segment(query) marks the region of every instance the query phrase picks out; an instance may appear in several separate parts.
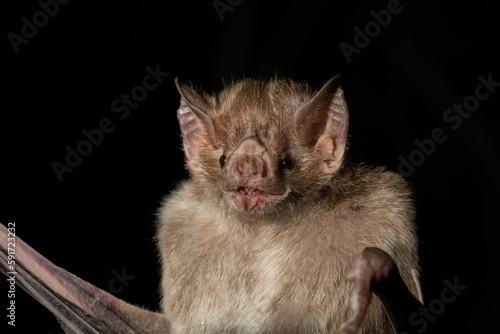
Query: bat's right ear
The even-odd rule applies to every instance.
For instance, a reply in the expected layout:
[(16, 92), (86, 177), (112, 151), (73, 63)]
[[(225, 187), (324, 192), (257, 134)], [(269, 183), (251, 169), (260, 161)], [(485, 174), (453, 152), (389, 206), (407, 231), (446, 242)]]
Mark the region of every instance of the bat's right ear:
[(183, 140), (184, 151), (188, 159), (188, 163), (191, 168), (198, 169), (199, 167), (200, 153), (209, 149), (215, 149), (215, 135), (213, 123), (209, 116), (211, 108), (205, 99), (191, 88), (180, 82), (176, 77), (175, 83), (181, 96), (180, 106), (177, 112), (177, 116), (179, 121)]

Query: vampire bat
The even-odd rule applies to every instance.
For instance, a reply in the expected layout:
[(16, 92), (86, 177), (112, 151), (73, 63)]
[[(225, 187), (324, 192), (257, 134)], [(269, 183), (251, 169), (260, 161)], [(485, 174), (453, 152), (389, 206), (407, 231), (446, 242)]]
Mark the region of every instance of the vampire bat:
[[(49, 262), (3, 226), (0, 229), (1, 269), (8, 276), (14, 275), (18, 284), (53, 313), (67, 333), (393, 333), (416, 331), (408, 322), (422, 300), (418, 279), (418, 257), (411, 195), (402, 177), (381, 168), (370, 168), (347, 162), (344, 158), (347, 145), (348, 111), (339, 76), (335, 76), (316, 93), (306, 85), (283, 79), (264, 81), (248, 79), (231, 84), (216, 96), (200, 93), (176, 81), (182, 99), (177, 113), (190, 177), (166, 198), (160, 210), (156, 239), (162, 263), (162, 311), (157, 313), (130, 305), (95, 287)], [(9, 251), (15, 241), (15, 256)]]

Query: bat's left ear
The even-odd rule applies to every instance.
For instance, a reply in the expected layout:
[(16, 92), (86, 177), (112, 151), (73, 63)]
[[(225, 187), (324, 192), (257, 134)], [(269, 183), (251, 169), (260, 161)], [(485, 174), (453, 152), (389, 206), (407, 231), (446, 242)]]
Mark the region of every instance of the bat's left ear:
[(329, 174), (338, 170), (342, 162), (346, 147), (348, 126), (348, 110), (347, 105), (341, 85), (341, 76), (337, 75), (328, 81), (316, 95), (311, 100), (300, 107), (296, 112), (294, 118), (294, 131), (298, 140), (301, 145), (314, 147), (314, 150), (321, 155), (323, 160), (322, 171)]

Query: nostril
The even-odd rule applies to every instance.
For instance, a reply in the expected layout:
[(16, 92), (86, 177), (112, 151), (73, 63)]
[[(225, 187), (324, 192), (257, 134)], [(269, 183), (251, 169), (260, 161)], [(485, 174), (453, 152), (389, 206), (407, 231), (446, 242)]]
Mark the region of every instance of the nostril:
[(267, 173), (265, 164), (263, 160), (259, 157), (254, 155), (245, 155), (237, 159), (234, 166), (234, 172), (242, 176), (261, 176), (265, 177)]
[(260, 170), (259, 172), (263, 178), (267, 177), (267, 173), (268, 173), (267, 169), (267, 165), (264, 160), (261, 160)]
[(240, 159), (238, 160), (237, 160), (235, 164), (235, 168), (238, 173), (238, 174), (243, 176), (244, 174), (244, 169), (242, 165), (242, 163), (243, 163), (245, 162)]
[(251, 161), (250, 159), (250, 164), (252, 171), (252, 173), (254, 176), (259, 174), (259, 164), (256, 158), (252, 156)]
[(247, 176), (249, 173), (250, 169), (250, 165), (251, 157), (247, 155), (243, 155), (236, 160), (235, 164), (235, 168), (239, 175), (243, 176)]

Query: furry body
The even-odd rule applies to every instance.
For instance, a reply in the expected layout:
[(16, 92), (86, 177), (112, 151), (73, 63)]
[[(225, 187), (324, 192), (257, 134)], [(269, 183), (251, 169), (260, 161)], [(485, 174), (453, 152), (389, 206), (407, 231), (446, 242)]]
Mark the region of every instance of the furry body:
[[(414, 215), (409, 191), (402, 177), (381, 168), (370, 168), (343, 163), (340, 168), (328, 168), (336, 158), (324, 159), (325, 148), (338, 149), (342, 140), (322, 141), (331, 121), (330, 117), (320, 120), (310, 144), (300, 138), (300, 129), (294, 117), (296, 110), (315, 96), (307, 86), (284, 80), (263, 81), (247, 80), (231, 85), (215, 97), (203, 95), (204, 111), (213, 123), (213, 135), (205, 125), (199, 127), (201, 132), (191, 139), (187, 133), (183, 140), (191, 177), (166, 198), (160, 211), (157, 239), (162, 262), (162, 310), (172, 323), (173, 333), (333, 333), (349, 316), (348, 302), (352, 285), (345, 278), (357, 255), (367, 246), (378, 247), (392, 256), (412, 293), (418, 293), (411, 271), (418, 270), (417, 245), (413, 221)], [(234, 182), (227, 166), (221, 167), (219, 156), (226, 155), (230, 164), (242, 141), (254, 137), (272, 157), (280, 157), (285, 153), (294, 158), (294, 167), (289, 170), (278, 169), (271, 158), (268, 167), (273, 173), (271, 178), (255, 181), (270, 189), (287, 189), (284, 196), (263, 200), (262, 206), (250, 212), (237, 208), (225, 191)], [(363, 324), (363, 333), (388, 333), (389, 325), (379, 300), (374, 298)], [(320, 101), (317, 109), (326, 103)]]

